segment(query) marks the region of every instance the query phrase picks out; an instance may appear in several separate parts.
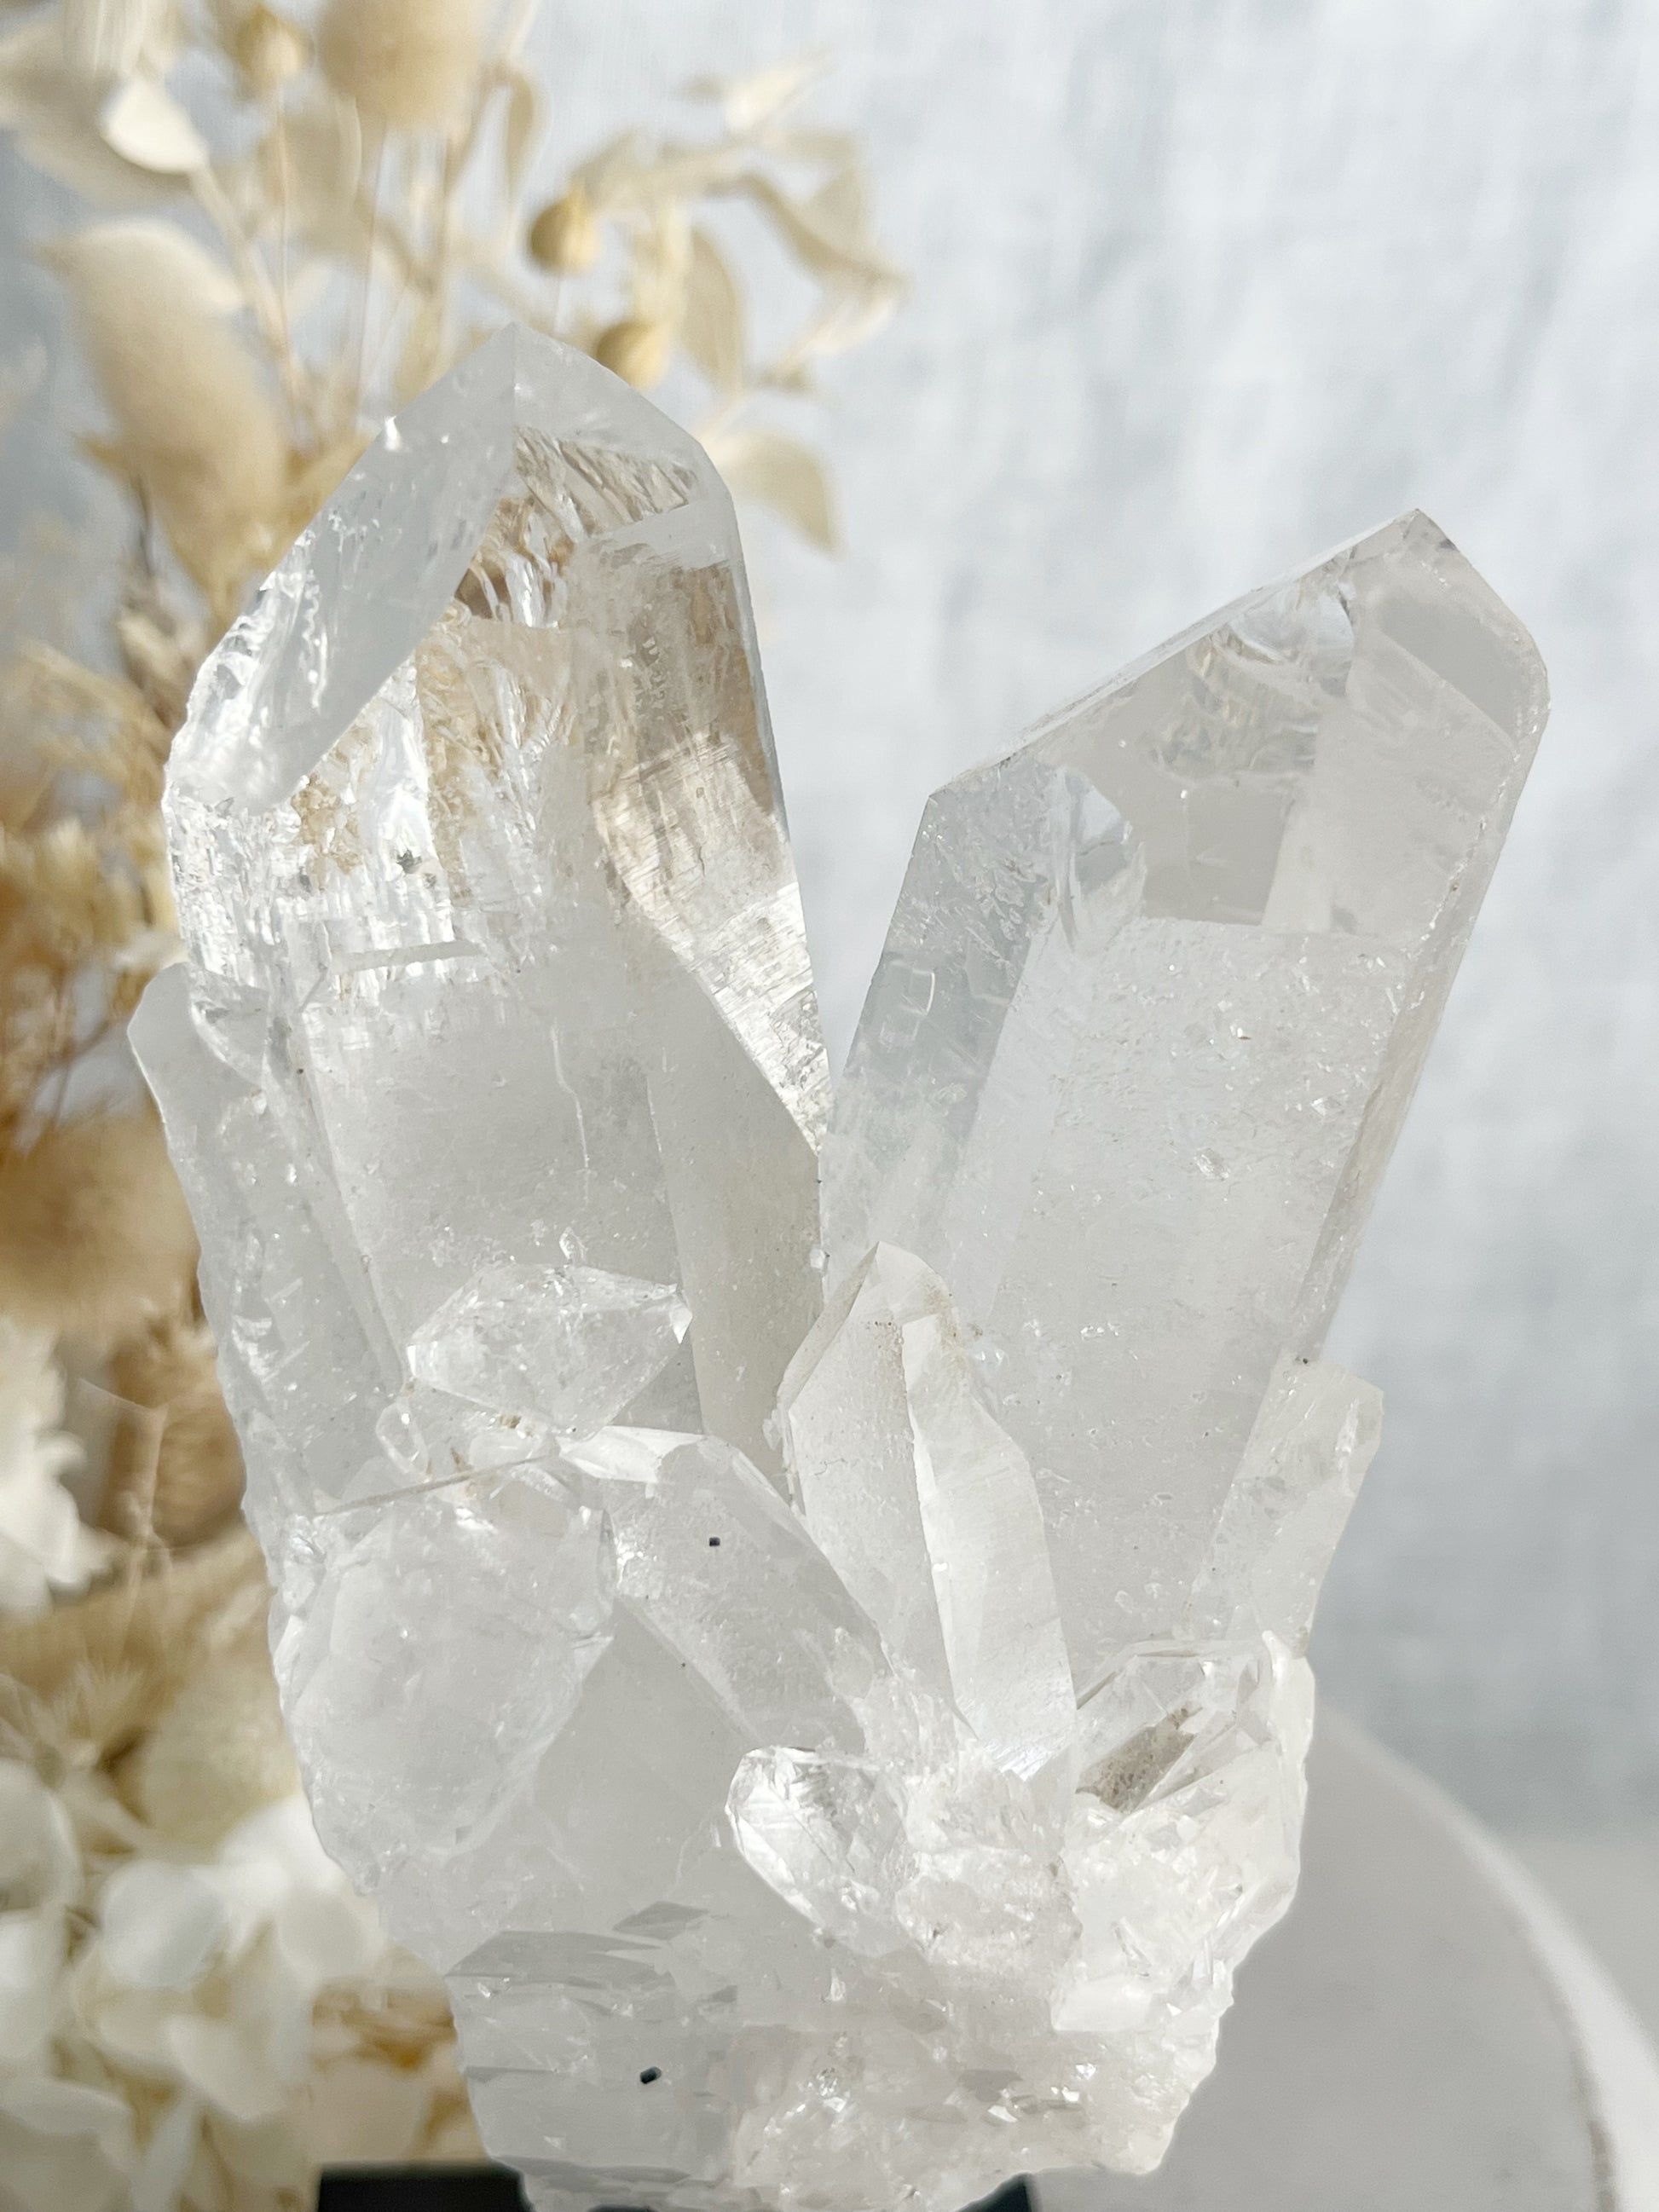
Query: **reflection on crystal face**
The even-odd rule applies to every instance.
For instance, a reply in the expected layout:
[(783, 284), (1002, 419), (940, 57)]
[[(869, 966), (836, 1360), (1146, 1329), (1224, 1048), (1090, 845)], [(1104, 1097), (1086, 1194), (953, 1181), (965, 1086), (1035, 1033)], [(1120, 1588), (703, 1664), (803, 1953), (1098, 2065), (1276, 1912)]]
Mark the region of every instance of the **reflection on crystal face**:
[(1413, 516), (1218, 615), (932, 800), (833, 1114), (732, 518), (708, 462), (686, 436), (586, 358), (509, 333), (391, 424), (206, 668), (170, 769), (167, 811), (189, 964), (156, 979), (134, 1028), (204, 1238), (204, 1285), (274, 1582), (277, 1673), (322, 1834), (404, 1939), (447, 1973), (480, 2124), (546, 2208), (638, 2202), (705, 2212), (959, 2206), (1022, 2169), (1152, 2166), (1213, 2052), (1235, 1967), (1294, 1887), (1312, 1684), (1303, 1654), (1320, 1583), (1377, 1436), (1376, 1393), (1318, 1358), (1319, 1344), (1542, 723), (1542, 677), (1525, 635), (1431, 524)]

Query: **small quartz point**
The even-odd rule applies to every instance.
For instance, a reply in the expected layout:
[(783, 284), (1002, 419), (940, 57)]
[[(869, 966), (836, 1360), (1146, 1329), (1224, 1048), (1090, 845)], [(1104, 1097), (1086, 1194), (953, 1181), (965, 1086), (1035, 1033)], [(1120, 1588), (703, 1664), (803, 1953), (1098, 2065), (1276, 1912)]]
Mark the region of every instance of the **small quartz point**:
[(1226, 611), (932, 801), (834, 1115), (731, 506), (696, 444), (585, 356), (507, 332), (389, 425), (207, 665), (170, 763), (166, 809), (187, 959), (151, 985), (134, 1030), (203, 1237), (203, 1282), (273, 1582), (276, 1672), (321, 1835), (404, 1941), (447, 1975), (483, 2138), (557, 2212), (611, 2202), (708, 2212), (952, 2212), (1021, 2170), (1152, 2166), (1213, 2054), (1236, 1966), (1294, 1889), (1312, 1690), (1304, 1650), (1320, 1583), (1378, 1432), (1376, 1393), (1319, 1359), (1320, 1340), (1543, 721), (1542, 673), (1526, 637), (1431, 524), (1413, 516)]
[(643, 1282), (592, 1268), (560, 1269), (501, 1264), (489, 1267), (446, 1301), (410, 1340), (410, 1364), (415, 1379), (506, 1414), (538, 1416), (559, 1433), (585, 1436), (609, 1425), (670, 1362), (687, 1330), (690, 1312), (672, 1285)]
[(1066, 1756), (1074, 1738), (1076, 1698), (1061, 1632), (1041, 1509), (1026, 1457), (983, 1406), (967, 1340), (944, 1284), (914, 1255), (882, 1244), (871, 1252), (792, 1363), (780, 1391), (786, 1455), (806, 1528), (878, 1628), (894, 1656), (957, 1710), (999, 1763), (1030, 1776)]

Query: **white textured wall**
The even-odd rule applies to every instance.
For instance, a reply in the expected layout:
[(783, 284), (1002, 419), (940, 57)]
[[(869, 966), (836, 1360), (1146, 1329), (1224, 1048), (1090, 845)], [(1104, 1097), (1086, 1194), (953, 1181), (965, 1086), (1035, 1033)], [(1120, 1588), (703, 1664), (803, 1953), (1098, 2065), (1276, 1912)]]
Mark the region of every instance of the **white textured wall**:
[(753, 532), (780, 743), (830, 1024), (844, 1044), (926, 792), (1036, 715), (1227, 597), (1412, 503), (1431, 510), (1534, 629), (1555, 678), (1553, 726), (1382, 1200), (1333, 1348), (1387, 1389), (1389, 1432), (1328, 1596), (1318, 1643), (1327, 1686), (1453, 1788), (1500, 1819), (1603, 1821), (1659, 1810), (1658, 1454), (1659, 754), (1655, 748), (1659, 580), (1659, 12), (1638, 0), (570, 0), (551, 7), (540, 46), (566, 149), (647, 112), (687, 76), (826, 44), (843, 58), (825, 103), (866, 131), (893, 246), (916, 274), (915, 298), (890, 334), (832, 374), (849, 556), (830, 565), (763, 527)]

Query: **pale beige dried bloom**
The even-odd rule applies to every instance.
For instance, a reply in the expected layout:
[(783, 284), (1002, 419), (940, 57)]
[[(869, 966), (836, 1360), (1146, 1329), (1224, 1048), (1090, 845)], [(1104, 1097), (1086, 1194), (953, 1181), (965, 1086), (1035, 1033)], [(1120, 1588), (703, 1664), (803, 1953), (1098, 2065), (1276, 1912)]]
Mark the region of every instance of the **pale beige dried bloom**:
[(292, 1795), (300, 1787), (293, 1755), (285, 1735), (262, 1624), (256, 1620), (252, 1629), (196, 1672), (152, 1725), (123, 1766), (119, 1778), (123, 1794), (143, 1819), (169, 1841), (210, 1850), (247, 1814)]
[[(77, 1440), (62, 1427), (65, 1387), (48, 1338), (0, 1315), (0, 1614), (37, 1614), (49, 1609), (55, 1594), (84, 1591), (89, 1579), (112, 1563), (115, 1547), (85, 1528), (66, 1483), (82, 1467), (84, 1455)], [(0, 2034), (3, 2033), (3, 1997), (0, 1996)]]
[(560, 274), (580, 274), (591, 269), (599, 258), (603, 240), (601, 228), (586, 193), (580, 184), (574, 184), (557, 198), (545, 204), (532, 222), (526, 241), (530, 257), (543, 267)]
[(126, 1407), (112, 1440), (101, 1520), (118, 1534), (151, 1536), (171, 1548), (192, 1544), (216, 1532), (238, 1510), (243, 1480), (240, 1447), (217, 1382), (212, 1333), (191, 1313), (169, 1315), (116, 1348), (108, 1364), (107, 1388)]
[(263, 1564), (252, 1533), (240, 1526), (177, 1560), (157, 1558), (148, 1572), (28, 1623), (0, 1620), (0, 1678), (27, 1701), (46, 1705), (63, 1694), (82, 1667), (137, 1668), (147, 1686), (152, 1711), (158, 1711), (191, 1679), (215, 1624), (252, 1606), (264, 1606), (267, 1588)]
[(115, 636), (126, 676), (163, 732), (170, 732), (181, 722), (198, 663), (197, 641), (182, 634), (180, 627), (155, 598), (131, 587), (114, 617)]
[(447, 129), (459, 119), (476, 79), (481, 59), (482, 9), (478, 0), (329, 0), (319, 28), (319, 57), (329, 82), (356, 102), (361, 112), (387, 127), (420, 131)]
[(72, 818), (57, 822), (33, 836), (11, 836), (0, 830), (0, 918), (11, 919), (17, 933), (27, 930), (40, 952), (71, 967), (98, 951), (119, 948), (133, 935), (138, 921), (136, 887), (105, 873), (99, 846), (85, 823)]
[(160, 517), (176, 552), (221, 620), (233, 613), (246, 580), (270, 556), (286, 498), (287, 444), (269, 385), (222, 311), (236, 298), (232, 282), (182, 232), (158, 223), (128, 222), (94, 227), (54, 242), (46, 255), (70, 284), (78, 332), (118, 431), (118, 457)]
[(0, 1158), (0, 1306), (26, 1324), (105, 1343), (130, 1334), (153, 1316), (174, 1311), (185, 1303), (193, 1279), (197, 1249), (190, 1218), (167, 1156), (158, 1117), (149, 1113), (95, 1115), (47, 1127), (30, 1146)]
[[(149, 971), (171, 955), (173, 916), (156, 811), (168, 727), (140, 688), (122, 678), (87, 669), (53, 647), (25, 646), (0, 672), (0, 1151), (19, 1141), (36, 1121), (47, 1086), (128, 1013)], [(60, 770), (102, 788), (106, 802), (88, 821), (63, 811), (52, 779)]]
[(672, 362), (675, 340), (675, 328), (670, 322), (641, 318), (623, 318), (604, 329), (594, 341), (592, 353), (601, 364), (639, 390), (650, 390), (663, 380)]
[(42, 1739), (71, 1770), (93, 1767), (118, 1758), (137, 1742), (155, 1716), (155, 1684), (143, 1668), (125, 1661), (106, 1665), (82, 1659), (43, 1706)]

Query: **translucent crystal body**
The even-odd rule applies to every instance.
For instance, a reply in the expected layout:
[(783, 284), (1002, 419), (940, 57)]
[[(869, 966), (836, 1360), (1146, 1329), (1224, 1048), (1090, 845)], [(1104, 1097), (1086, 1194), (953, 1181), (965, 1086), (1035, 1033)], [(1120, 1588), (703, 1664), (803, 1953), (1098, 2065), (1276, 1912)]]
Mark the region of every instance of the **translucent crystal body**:
[(1431, 525), (1410, 517), (1184, 638), (932, 802), (833, 1117), (730, 504), (696, 445), (591, 362), (508, 333), (389, 426), (205, 671), (170, 769), (167, 814), (189, 963), (156, 979), (135, 1030), (204, 1237), (204, 1284), (274, 1582), (276, 1668), (321, 1834), (404, 1939), (447, 1973), (483, 2135), (545, 2206), (951, 2208), (1031, 2167), (1153, 2164), (1213, 2051), (1235, 1966), (1293, 1889), (1311, 1689), (1303, 1650), (1321, 1577), (1377, 1434), (1376, 1393), (1318, 1360), (1319, 1341), (1543, 720), (1542, 676), (1527, 639)]

